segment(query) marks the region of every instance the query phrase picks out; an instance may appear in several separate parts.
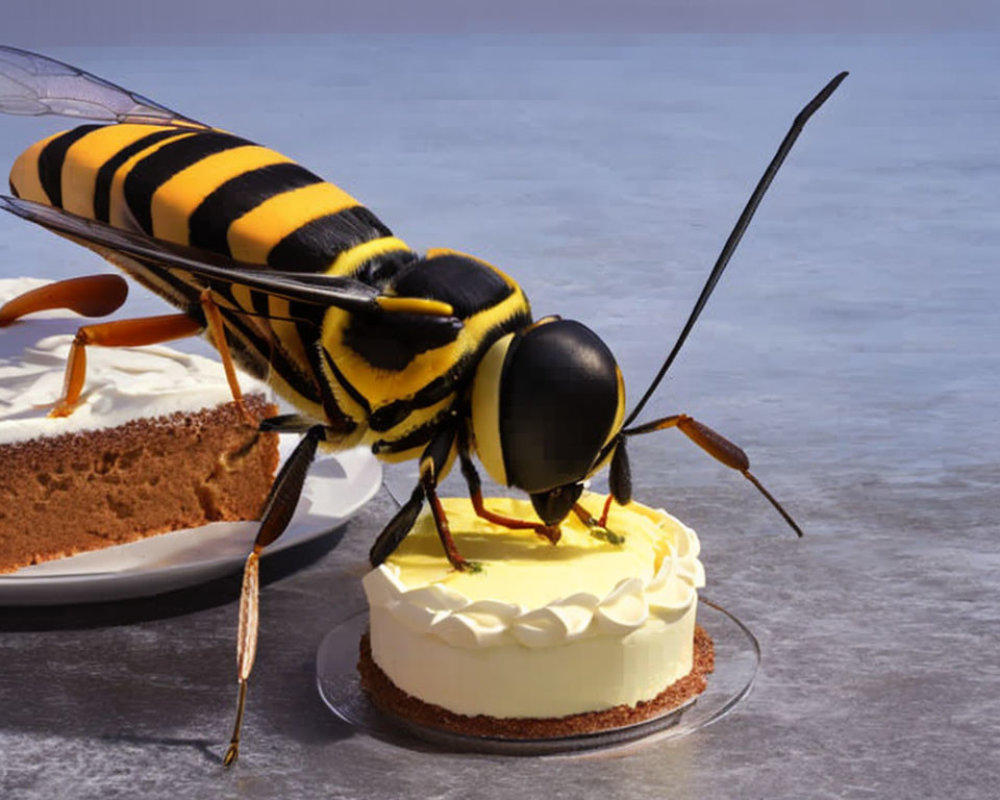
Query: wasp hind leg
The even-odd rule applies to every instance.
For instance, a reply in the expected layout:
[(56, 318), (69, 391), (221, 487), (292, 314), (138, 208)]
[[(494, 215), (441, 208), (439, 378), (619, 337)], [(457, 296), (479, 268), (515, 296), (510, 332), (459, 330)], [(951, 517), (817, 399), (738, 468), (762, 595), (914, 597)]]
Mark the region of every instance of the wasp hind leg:
[(200, 331), (202, 326), (184, 313), (162, 316), (116, 321), (83, 326), (79, 329), (71, 346), (66, 368), (63, 395), (56, 403), (49, 415), (53, 417), (63, 417), (71, 415), (80, 401), (85, 382), (86, 370), (86, 346), (141, 346), (155, 344), (195, 335)]
[(56, 309), (68, 309), (87, 317), (100, 317), (110, 315), (123, 304), (128, 294), (128, 283), (118, 275), (99, 274), (64, 280), (43, 285), (11, 299), (0, 308), (0, 327), (5, 327), (23, 316), (41, 311)]
[[(66, 370), (62, 397), (56, 401), (50, 413), (51, 417), (65, 417), (71, 415), (80, 402), (86, 379), (86, 346), (123, 347), (146, 346), (198, 335), (205, 326), (187, 314), (173, 314), (85, 325), (79, 328), (70, 349)], [(127, 297), (128, 285), (120, 276), (102, 274), (70, 279), (42, 286), (13, 298), (0, 308), (0, 327), (6, 326), (23, 316), (40, 311), (65, 308), (88, 317), (106, 316), (119, 308)], [(226, 340), (222, 314), (206, 289), (201, 295), (200, 302), (213, 342), (219, 352), (233, 397), (248, 423), (255, 426), (257, 422), (245, 407), (235, 370)]]
[[(246, 701), (248, 681), (256, 655), (259, 615), (260, 556), (265, 547), (274, 542), (286, 529), (293, 516), (303, 489), (305, 478), (315, 457), (318, 445), (325, 437), (325, 428), (321, 425), (314, 425), (308, 429), (277, 475), (265, 504), (259, 529), (251, 551), (245, 562), (240, 600), (237, 653), (239, 691), (236, 716), (230, 743), (224, 758), (224, 764), (228, 766), (238, 759), (242, 723)], [(295, 426), (299, 418), (285, 425), (285, 418), (273, 418), (263, 422), (261, 428), (271, 431), (301, 431), (301, 426)]]
[(251, 426), (258, 423), (247, 409), (244, 403), (241, 389), (239, 384), (231, 354), (226, 338), (223, 317), (209, 290), (205, 289), (200, 296), (200, 302), (212, 343), (220, 355), (227, 381), (235, 402), (244, 418)]

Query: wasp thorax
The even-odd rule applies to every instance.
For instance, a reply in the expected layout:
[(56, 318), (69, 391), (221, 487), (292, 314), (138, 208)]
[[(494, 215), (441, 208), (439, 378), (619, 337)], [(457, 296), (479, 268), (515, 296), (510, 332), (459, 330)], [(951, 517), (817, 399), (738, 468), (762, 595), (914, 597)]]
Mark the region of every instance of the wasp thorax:
[[(564, 487), (559, 496), (571, 496), (570, 487), (583, 481), (598, 465), (598, 457), (618, 426), (625, 403), (620, 373), (611, 351), (593, 331), (576, 321), (554, 319), (499, 339), (481, 360), (473, 386), (473, 429), (479, 458), (494, 480), (539, 496)], [(564, 503), (547, 503), (551, 515), (561, 513)]]

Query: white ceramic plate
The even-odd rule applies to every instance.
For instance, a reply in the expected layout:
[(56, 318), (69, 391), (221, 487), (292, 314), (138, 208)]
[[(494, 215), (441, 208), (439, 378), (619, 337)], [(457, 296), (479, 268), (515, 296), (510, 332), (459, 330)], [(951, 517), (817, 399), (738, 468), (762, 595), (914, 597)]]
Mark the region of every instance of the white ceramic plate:
[[(52, 605), (113, 600), (150, 596), (208, 581), (240, 569), (253, 543), (258, 526), (257, 522), (219, 522), (24, 568), (12, 574), (0, 576), (0, 605)], [(381, 484), (381, 464), (365, 449), (359, 448), (319, 459), (311, 467), (295, 516), (282, 537), (264, 551), (266, 556), (328, 533), (343, 524), (373, 496)], [(298, 437), (282, 436), (280, 449), (283, 459), (293, 450)]]

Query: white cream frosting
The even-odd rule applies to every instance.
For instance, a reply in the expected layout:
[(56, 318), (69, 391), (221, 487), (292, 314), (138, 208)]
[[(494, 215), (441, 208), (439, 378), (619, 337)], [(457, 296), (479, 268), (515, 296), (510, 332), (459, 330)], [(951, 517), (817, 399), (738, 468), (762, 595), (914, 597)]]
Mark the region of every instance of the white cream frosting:
[[(486, 714), (497, 717), (557, 717), (650, 699), (691, 670), (697, 591), (705, 582), (696, 533), (669, 515), (634, 505), (612, 509), (608, 527), (627, 536), (622, 546), (595, 539), (575, 517), (563, 523), (563, 538), (555, 547), (530, 532), (514, 532), (476, 519), (467, 500), (444, 500), (458, 548), (466, 558), (483, 563), (482, 573), (452, 571), (441, 551), (432, 520), (426, 514), (392, 557), (363, 579), (370, 607), (373, 659), (399, 688), (421, 699), (463, 714)], [(529, 503), (496, 498), (486, 505), (511, 517), (530, 518)], [(588, 505), (599, 509), (602, 498), (589, 497)]]
[[(48, 418), (47, 413), (62, 394), (67, 359), (74, 335), (80, 326), (96, 322), (67, 311), (49, 311), (33, 314), (0, 329), (0, 444), (116, 426), (136, 419), (163, 416), (180, 411), (198, 411), (233, 399), (220, 362), (161, 346), (120, 348), (88, 347), (86, 380), (82, 401), (70, 417)], [(0, 304), (48, 281), (25, 278), (0, 280)], [(263, 391), (260, 383), (241, 375), (240, 382), (244, 391)]]

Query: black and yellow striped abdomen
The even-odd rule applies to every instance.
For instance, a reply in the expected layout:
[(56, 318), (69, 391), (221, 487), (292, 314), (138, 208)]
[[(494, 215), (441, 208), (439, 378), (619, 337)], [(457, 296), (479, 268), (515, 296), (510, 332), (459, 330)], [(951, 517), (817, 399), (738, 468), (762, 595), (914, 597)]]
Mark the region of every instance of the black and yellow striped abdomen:
[[(37, 142), (16, 160), (9, 178), (16, 195), (158, 238), (283, 271), (333, 272), (338, 258), (361, 244), (382, 251), (409, 252), (380, 221), (350, 195), (274, 151), (221, 131), (141, 124), (84, 125)], [(324, 394), (315, 346), (322, 318), (313, 307), (291, 308), (287, 302), (233, 284), (228, 295), (215, 298), (223, 312), (236, 360), (252, 374), (270, 380), (284, 397), (315, 416), (336, 415)], [(117, 256), (112, 260), (173, 304), (201, 321), (197, 283)]]
[[(336, 308), (321, 311), (313, 306), (300, 306), (239, 284), (212, 291), (224, 317), (233, 355), (246, 371), (268, 380), (286, 399), (338, 432), (344, 445), (369, 442), (386, 457), (410, 458), (457, 403), (484, 349), (501, 335), (529, 321), (528, 303), (516, 283), (485, 262), (445, 251), (433, 251), (421, 259), (353, 197), (277, 152), (222, 131), (192, 127), (119, 124), (82, 126), (41, 141), (20, 155), (11, 171), (11, 186), (16, 195), (161, 239), (278, 270), (331, 274), (354, 278), (390, 294), (438, 299), (451, 304), (464, 326), (454, 339), (422, 338), (412, 327), (397, 335), (389, 320), (373, 321)], [(148, 287), (201, 322), (200, 285), (189, 276), (100, 251)]]
[(350, 195), (274, 151), (221, 131), (142, 125), (85, 125), (36, 143), (17, 159), (11, 171), (11, 185), (20, 197), (58, 206), (77, 214), (181, 244), (189, 245), (244, 261), (292, 271), (326, 271), (338, 255), (357, 244), (392, 235), (387, 228)]

